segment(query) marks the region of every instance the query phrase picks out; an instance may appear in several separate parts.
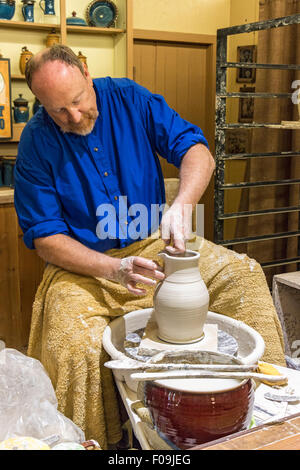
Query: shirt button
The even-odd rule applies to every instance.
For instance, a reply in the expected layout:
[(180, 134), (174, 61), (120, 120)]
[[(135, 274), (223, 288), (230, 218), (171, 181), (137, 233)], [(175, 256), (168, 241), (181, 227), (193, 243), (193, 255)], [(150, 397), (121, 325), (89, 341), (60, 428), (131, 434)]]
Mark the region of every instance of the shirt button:
[(108, 176), (108, 172), (104, 172), (104, 176)]
[(94, 151), (97, 152), (98, 152), (98, 147), (94, 147)]

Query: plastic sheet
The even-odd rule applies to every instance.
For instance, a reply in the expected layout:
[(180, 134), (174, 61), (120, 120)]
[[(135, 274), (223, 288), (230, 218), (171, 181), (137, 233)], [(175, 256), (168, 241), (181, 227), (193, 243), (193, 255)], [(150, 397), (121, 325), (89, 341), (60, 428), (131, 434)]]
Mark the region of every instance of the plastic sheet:
[(62, 442), (83, 442), (85, 438), (83, 431), (69, 419), (57, 410), (57, 401), (53, 386), (43, 366), (38, 360), (28, 357), (17, 350), (6, 348), (1, 344), (0, 349), (0, 441), (19, 436), (29, 436), (43, 440), (50, 445), (56, 445)]

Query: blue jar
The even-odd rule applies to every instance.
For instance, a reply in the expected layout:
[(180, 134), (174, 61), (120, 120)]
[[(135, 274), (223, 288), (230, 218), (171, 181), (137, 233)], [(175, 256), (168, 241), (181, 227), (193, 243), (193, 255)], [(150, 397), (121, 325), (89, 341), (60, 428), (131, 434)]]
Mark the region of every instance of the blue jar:
[[(55, 15), (55, 13), (54, 0), (44, 0), (40, 0), (39, 4), (41, 8), (45, 15)], [(45, 2), (45, 6), (43, 9), (42, 2), (44, 1)]]
[(42, 107), (42, 105), (38, 99), (36, 97), (32, 108), (33, 115), (37, 113), (36, 112)]
[(14, 117), (15, 123), (26, 123), (29, 119), (29, 111), (28, 102), (26, 99), (22, 98), (22, 94), (19, 94), (19, 98), (15, 99), (14, 102), (13, 113), (14, 111)]
[(5, 186), (14, 187), (14, 169), (15, 159), (10, 158), (8, 157), (4, 157), (3, 164), (3, 185)]
[(35, 0), (21, 0), (23, 4), (22, 11), (24, 21), (29, 22), (34, 22), (34, 6)]
[(4, 19), (9, 20), (14, 16), (15, 10), (15, 0), (0, 0), (0, 19)]

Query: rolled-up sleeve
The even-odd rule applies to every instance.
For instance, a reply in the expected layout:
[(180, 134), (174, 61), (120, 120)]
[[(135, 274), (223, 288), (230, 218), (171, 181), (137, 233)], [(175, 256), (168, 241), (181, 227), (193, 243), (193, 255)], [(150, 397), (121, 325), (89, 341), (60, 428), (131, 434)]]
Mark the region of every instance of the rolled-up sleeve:
[[(28, 141), (29, 137), (27, 134), (21, 142), (19, 148), (19, 152), (15, 168), (15, 195), (14, 200), (20, 226), (24, 235), (24, 242), (29, 249), (35, 249), (34, 242), (35, 238), (45, 237), (61, 233), (68, 234), (69, 232), (67, 224), (63, 218), (61, 204), (57, 195), (50, 172), (45, 171), (45, 168), (39, 164), (39, 159), (37, 155), (36, 143), (32, 141)], [(32, 159), (24, 158), (30, 148)], [(44, 144), (40, 142), (41, 146)]]
[(179, 168), (182, 159), (191, 146), (201, 143), (208, 147), (208, 143), (201, 129), (197, 126), (183, 119), (176, 111), (169, 107), (163, 96), (149, 93), (147, 98), (143, 93), (144, 99), (144, 120), (145, 118), (149, 136), (157, 152), (170, 163)]

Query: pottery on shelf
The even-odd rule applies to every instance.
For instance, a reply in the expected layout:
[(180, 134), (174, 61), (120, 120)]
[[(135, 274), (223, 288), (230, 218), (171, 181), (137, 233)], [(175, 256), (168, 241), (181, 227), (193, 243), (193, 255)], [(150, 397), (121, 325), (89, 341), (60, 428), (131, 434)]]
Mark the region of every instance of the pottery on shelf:
[(78, 57), (81, 62), (87, 65), (87, 57), (83, 55), (81, 51), (78, 52)]
[(23, 2), (22, 11), (24, 21), (29, 22), (34, 22), (34, 8), (35, 0), (21, 0), (22, 4)]
[(53, 28), (51, 32), (47, 35), (46, 40), (46, 46), (47, 48), (52, 46), (60, 42), (60, 37), (58, 33), (57, 35), (55, 28)]
[(33, 53), (28, 50), (26, 46), (24, 46), (23, 48), (22, 46), (22, 51), (20, 57), (19, 66), (21, 74), (24, 75), (25, 73), (26, 64), (30, 59), (33, 55)]
[(77, 14), (74, 10), (72, 13), (72, 17), (68, 17), (66, 21), (66, 22), (68, 25), (83, 26), (87, 26), (87, 24), (85, 20), (76, 16)]
[(14, 16), (15, 10), (15, 0), (0, 0), (0, 19), (4, 19), (9, 20)]
[[(51, 15), (55, 16), (55, 11), (54, 0), (40, 0), (39, 3), (40, 7), (45, 15)], [(45, 2), (45, 6), (43, 8), (42, 3), (43, 2)]]
[(37, 113), (37, 110), (38, 112), (41, 107), (42, 109), (42, 104), (40, 102), (36, 97), (33, 105), (32, 110), (33, 115)]
[(159, 254), (164, 260), (165, 267), (164, 268), (165, 277), (164, 281), (158, 284), (154, 294), (154, 302), (155, 318), (158, 328), (158, 336), (161, 340), (172, 343), (180, 344), (196, 342), (203, 338), (203, 328), (207, 317), (209, 302), (209, 294), (206, 286), (201, 276), (198, 266), (200, 254), (190, 250), (186, 250), (185, 253), (178, 255), (171, 255), (164, 251)]
[(14, 105), (13, 110), (15, 123), (24, 123), (28, 121), (29, 117), (29, 111), (28, 102), (24, 97), (23, 99), (22, 94), (18, 94), (20, 96), (13, 101)]

